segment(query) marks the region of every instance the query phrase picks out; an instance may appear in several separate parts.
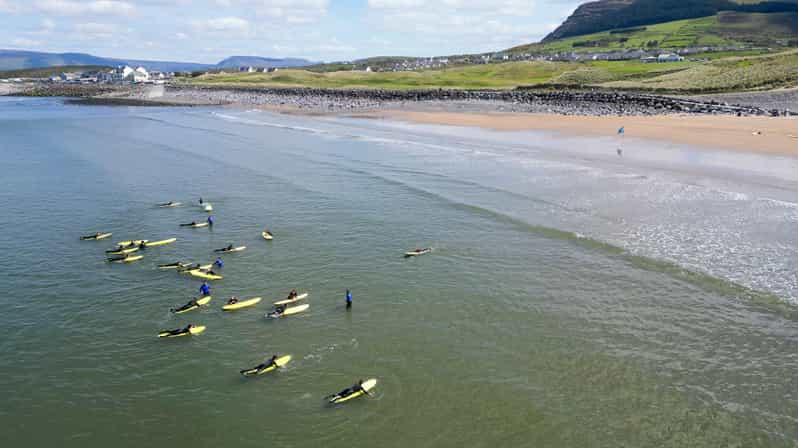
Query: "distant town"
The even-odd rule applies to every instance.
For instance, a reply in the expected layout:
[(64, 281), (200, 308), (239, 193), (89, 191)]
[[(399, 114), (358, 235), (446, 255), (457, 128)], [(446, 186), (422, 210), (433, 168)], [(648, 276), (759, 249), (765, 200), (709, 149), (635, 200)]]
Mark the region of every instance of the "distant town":
[[(615, 51), (568, 51), (536, 54), (503, 52), (441, 57), (417, 58), (373, 58), (356, 61), (349, 61), (298, 68), (314, 71), (325, 71), (326, 66), (333, 67), (337, 70), (346, 70), (370, 72), (393, 72), (435, 70), (445, 69), (449, 67), (524, 61), (576, 62), (603, 61), (628, 61), (637, 60), (647, 63), (708, 62), (707, 54), (720, 52), (767, 51), (770, 49), (738, 46), (706, 47), (691, 47), (668, 51), (661, 50), (623, 49)], [(43, 78), (22, 78), (0, 79), (0, 82), (41, 82), (65, 84), (111, 84), (118, 85), (165, 84), (177, 77), (196, 76), (209, 73), (230, 72), (255, 73), (272, 73), (281, 69), (276, 67), (265, 67), (243, 66), (235, 68), (210, 70), (197, 72), (176, 72), (148, 71), (145, 67), (139, 66), (135, 68), (124, 65), (111, 69), (96, 69), (81, 71), (69, 71)]]

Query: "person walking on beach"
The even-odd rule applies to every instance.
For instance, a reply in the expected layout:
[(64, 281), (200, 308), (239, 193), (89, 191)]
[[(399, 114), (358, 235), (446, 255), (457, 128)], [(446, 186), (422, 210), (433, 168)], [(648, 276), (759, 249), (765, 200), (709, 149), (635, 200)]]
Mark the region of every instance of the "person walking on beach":
[(352, 294), (348, 288), (346, 291), (346, 307), (347, 309), (351, 309), (352, 305)]

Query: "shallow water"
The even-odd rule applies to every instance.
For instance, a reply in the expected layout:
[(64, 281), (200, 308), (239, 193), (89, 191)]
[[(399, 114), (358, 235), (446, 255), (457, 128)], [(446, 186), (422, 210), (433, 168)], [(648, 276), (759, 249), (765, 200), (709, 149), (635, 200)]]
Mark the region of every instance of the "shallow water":
[[(362, 120), (304, 118), (228, 109), (160, 109), (63, 106), (58, 100), (1, 98), (0, 103), (0, 160), (4, 166), (0, 196), (0, 243), (8, 262), (0, 277), (7, 290), (0, 319), (0, 390), (5, 398), (0, 417), (7, 445), (107, 446), (364, 446), (793, 446), (798, 438), (798, 398), (793, 380), (798, 361), (798, 320), (793, 303), (798, 295), (796, 237), (798, 174), (795, 159), (696, 150), (631, 140), (566, 138), (538, 133), (501, 133)], [(179, 260), (212, 262), (214, 249), (231, 243), (248, 245), (246, 252), (225, 255), (224, 280), (212, 283), (214, 299), (206, 309), (175, 317), (167, 311), (194, 296), (200, 282), (154, 266)], [(161, 239), (175, 236), (177, 244), (147, 249), (143, 261), (126, 265), (106, 264), (102, 252), (114, 241), (133, 238)], [(310, 313), (279, 320), (265, 320), (268, 304), (295, 288), (309, 292)], [(375, 396), (330, 409), (322, 398), (368, 376), (380, 379)], [(274, 352), (294, 355), (287, 369), (256, 379), (242, 379), (237, 370), (259, 363)], [(205, 218), (193, 203), (201, 196), (215, 205), (213, 230), (178, 228), (179, 223)], [(191, 322), (209, 327), (198, 337), (158, 340), (156, 333)], [(218, 309), (228, 296), (264, 296), (262, 305), (228, 314)], [(109, 242), (78, 241), (79, 234), (113, 231)], [(405, 249), (434, 246), (432, 255), (404, 260)], [(355, 306), (349, 313), (342, 307), (345, 288), (353, 290)], [(185, 208), (158, 209), (155, 202), (185, 201)], [(259, 238), (263, 226), (276, 233), (273, 243)]]

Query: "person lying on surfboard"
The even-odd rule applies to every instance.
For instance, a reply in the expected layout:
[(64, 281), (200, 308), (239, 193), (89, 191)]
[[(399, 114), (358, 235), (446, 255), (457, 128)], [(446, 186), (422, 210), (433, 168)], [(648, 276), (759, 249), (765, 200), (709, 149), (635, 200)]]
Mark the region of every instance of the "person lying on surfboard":
[(279, 367), (276, 362), (278, 358), (278, 356), (277, 355), (273, 355), (268, 361), (261, 364), (257, 367), (259, 371), (260, 370), (267, 368), (272, 366)]
[(250, 369), (246, 369), (241, 371), (242, 374), (250, 374), (261, 371), (268, 368), (273, 367), (277, 368), (281, 367), (277, 363), (278, 355), (273, 355), (270, 359)]
[(199, 307), (200, 306), (198, 303), (196, 298), (192, 298), (186, 305), (180, 308), (176, 309), (170, 309), (170, 312), (175, 312), (181, 310), (190, 308), (195, 306)]
[(368, 396), (372, 396), (371, 393), (364, 389), (363, 386), (364, 380), (360, 379), (355, 385), (342, 391), (338, 394), (342, 399), (354, 393), (361, 391)]
[(171, 330), (168, 333), (171, 335), (177, 335), (187, 333), (191, 332), (189, 331), (195, 326), (192, 324), (188, 324), (185, 328), (181, 329)]
[(298, 295), (298, 293), (296, 289), (292, 289), (289, 294), (288, 297), (288, 299), (293, 299), (297, 297)]
[(238, 303), (238, 300), (236, 296), (232, 296), (228, 301), (227, 303), (228, 305), (232, 305)]

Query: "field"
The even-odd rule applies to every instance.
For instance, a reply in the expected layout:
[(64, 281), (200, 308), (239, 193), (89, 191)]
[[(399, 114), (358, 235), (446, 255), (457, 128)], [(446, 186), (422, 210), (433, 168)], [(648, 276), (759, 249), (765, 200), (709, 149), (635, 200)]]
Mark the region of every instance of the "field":
[(733, 57), (715, 60), (710, 63), (697, 65), (681, 71), (643, 79), (614, 81), (602, 83), (603, 87), (614, 88), (665, 91), (700, 92), (723, 92), (798, 87), (798, 51), (794, 50), (783, 53), (744, 57)]
[(323, 88), (368, 88), (401, 89), (445, 88), (454, 89), (508, 89), (527, 84), (539, 84), (547, 82), (565, 71), (578, 69), (579, 63), (557, 63), (537, 61), (466, 66), (442, 70), (368, 73), (363, 71), (341, 71), (325, 73), (310, 72), (305, 70), (286, 69), (273, 73), (211, 74), (193, 78), (190, 83), (213, 85), (232, 85), (297, 86)]
[(203, 75), (185, 82), (198, 85), (221, 86), (302, 87), (329, 88), (438, 89), (510, 89), (522, 86), (557, 87), (593, 87), (619, 89), (681, 92), (689, 93), (720, 92), (788, 87), (798, 87), (798, 49), (785, 52), (772, 54), (725, 57), (707, 62), (654, 63), (648, 64), (637, 61), (594, 61), (578, 63), (548, 62), (541, 61), (500, 63), (415, 72), (381, 72), (345, 71), (318, 73), (294, 69), (268, 73), (224, 73)]

